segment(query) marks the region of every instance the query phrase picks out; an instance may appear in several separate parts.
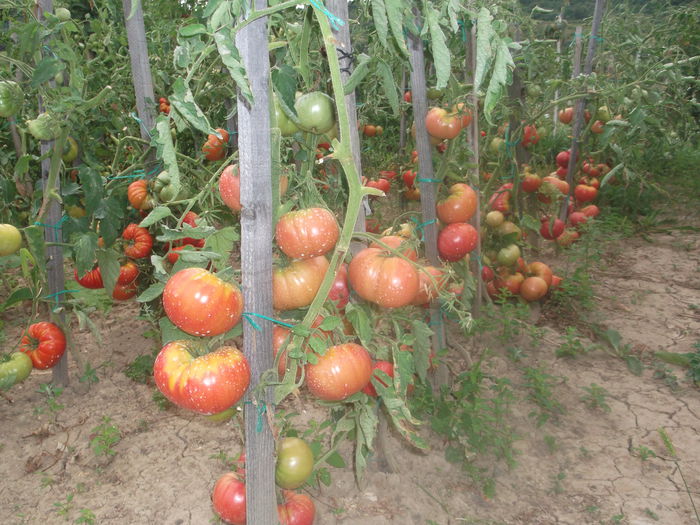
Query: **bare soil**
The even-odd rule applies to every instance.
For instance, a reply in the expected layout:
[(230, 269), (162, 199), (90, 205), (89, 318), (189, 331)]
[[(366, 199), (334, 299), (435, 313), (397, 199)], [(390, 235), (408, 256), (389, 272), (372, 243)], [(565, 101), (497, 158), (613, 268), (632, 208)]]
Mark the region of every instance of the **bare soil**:
[[(539, 366), (558, 379), (553, 394), (566, 410), (561, 416), (538, 427), (529, 415), (535, 404), (523, 398), (517, 402), (512, 423), (519, 437), (516, 467), (498, 467), (495, 498), (486, 498), (464, 471), (444, 459), (445, 444), (424, 428), (432, 449), (424, 454), (410, 449), (391, 431), (386, 439), (396, 471), (387, 474), (372, 460), (361, 488), (356, 485), (351, 469), (332, 469), (332, 486), (310, 493), (317, 503), (317, 524), (369, 525), (392, 524), (589, 524), (610, 523), (683, 525), (697, 523), (691, 498), (700, 503), (700, 393), (679, 367), (666, 366), (660, 379), (651, 357), (654, 351), (691, 352), (700, 335), (700, 236), (694, 231), (668, 230), (616, 243), (595, 276), (595, 308), (590, 319), (620, 333), (624, 342), (647, 366), (640, 377), (630, 373), (624, 361), (598, 350), (571, 359), (555, 357), (555, 349), (563, 340), (566, 324), (545, 315), (543, 344), (528, 350), (521, 363), (515, 363), (496, 347), (488, 366), (491, 373), (517, 378), (518, 366)], [(209, 501), (213, 483), (228, 468), (217, 454), (236, 457), (243, 447), (240, 420), (217, 423), (175, 408), (160, 410), (152, 399), (153, 386), (136, 383), (124, 374), (125, 367), (138, 356), (153, 351), (154, 341), (142, 335), (148, 328), (134, 304), (118, 304), (107, 315), (96, 318), (104, 343), (99, 346), (88, 331), (75, 331), (75, 347), (81, 360), (97, 368), (98, 383), (80, 383), (75, 359), (70, 360), (71, 384), (54, 401), (62, 406), (51, 409), (39, 385), (49, 382), (51, 372), (34, 371), (29, 379), (0, 398), (0, 525), (77, 523), (90, 510), (96, 524), (198, 524), (217, 523)], [(119, 437), (108, 454), (95, 454), (96, 427), (105, 421), (118, 429)], [(593, 383), (605, 389), (609, 411), (583, 403), (582, 398)], [(16, 309), (3, 315), (8, 342), (14, 340), (20, 328), (11, 328), (22, 314)], [(303, 419), (323, 417), (316, 408), (305, 412), (303, 399), (291, 401)], [(690, 212), (678, 224), (700, 226), (697, 212)], [(676, 450), (673, 457), (658, 431), (664, 428)]]

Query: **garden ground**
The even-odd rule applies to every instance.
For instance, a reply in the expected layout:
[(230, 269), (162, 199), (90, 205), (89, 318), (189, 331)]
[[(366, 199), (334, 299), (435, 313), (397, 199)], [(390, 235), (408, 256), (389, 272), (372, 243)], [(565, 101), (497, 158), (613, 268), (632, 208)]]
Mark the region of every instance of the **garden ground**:
[[(515, 386), (524, 384), (523, 368), (540, 369), (551, 394), (543, 401), (558, 409), (539, 427), (531, 416), (543, 408), (525, 396), (523, 388), (513, 388), (520, 398), (514, 405), (512, 421), (518, 463), (512, 468), (494, 460), (495, 496), (487, 498), (460, 466), (446, 462), (443, 442), (423, 427), (432, 449), (426, 453), (411, 451), (393, 432), (385, 442), (395, 470), (389, 473), (373, 460), (361, 488), (356, 488), (351, 468), (333, 470), (331, 487), (310, 491), (317, 508), (316, 524), (551, 524), (614, 523), (679, 525), (697, 523), (692, 499), (700, 500), (700, 394), (686, 378), (684, 369), (653, 360), (654, 351), (692, 352), (700, 337), (700, 217), (696, 208), (689, 207), (674, 213), (674, 224), (607, 245), (593, 273), (595, 308), (588, 314), (590, 323), (618, 333), (626, 347), (646, 365), (640, 377), (630, 372), (625, 361), (593, 347), (600, 342), (586, 339), (586, 323), (579, 323), (580, 347), (567, 338), (565, 315), (545, 307), (537, 323), (544, 329), (537, 345), (524, 345), (518, 361), (513, 360), (498, 341), (449, 339), (468, 351), (449, 355), (452, 369), (466, 367), (468, 355), (478, 356), (486, 344), (491, 350), (483, 368), (488, 376), (509, 378)], [(107, 314), (95, 319), (104, 340), (98, 345), (87, 330), (74, 333), (81, 362), (91, 364), (95, 373), (82, 375), (74, 359), (70, 359), (71, 385), (58, 395), (40, 386), (49, 380), (51, 372), (36, 371), (0, 399), (0, 524), (98, 523), (103, 524), (201, 524), (217, 522), (209, 502), (213, 484), (242, 449), (242, 430), (235, 420), (219, 424), (175, 408), (159, 409), (152, 397), (154, 386), (135, 382), (123, 373), (138, 355), (151, 353), (155, 344), (134, 303), (118, 304)], [(304, 409), (304, 393), (283, 407), (298, 414), (293, 423), (302, 429), (306, 421), (324, 417), (318, 409)], [(17, 308), (3, 314), (8, 342), (19, 335), (11, 326), (28, 315)], [(568, 343), (576, 357), (556, 357), (555, 351)], [(350, 450), (341, 451), (348, 461)]]

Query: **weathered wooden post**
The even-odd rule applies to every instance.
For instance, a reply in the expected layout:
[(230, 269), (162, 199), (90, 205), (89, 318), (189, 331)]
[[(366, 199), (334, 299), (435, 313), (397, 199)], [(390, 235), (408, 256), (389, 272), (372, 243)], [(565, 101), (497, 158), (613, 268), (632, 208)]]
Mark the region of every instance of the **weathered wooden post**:
[[(239, 163), (241, 178), (241, 254), (242, 288), (245, 312), (269, 317), (273, 315), (272, 302), (272, 168), (269, 103), (269, 87), (270, 67), (268, 51), (268, 17), (263, 17), (244, 27), (236, 36), (236, 43), (246, 70), (252, 93), (252, 101), (245, 98), (239, 88), (237, 100)], [(247, 521), (252, 524), (269, 525), (278, 523), (275, 493), (275, 445), (271, 427), (268, 422), (273, 416), (274, 407), (272, 387), (267, 387), (260, 391), (256, 388), (264, 371), (273, 368), (272, 341), (272, 324), (261, 321), (259, 329), (251, 323), (244, 321), (243, 328), (245, 354), (251, 366), (251, 381), (245, 403), (246, 481)], [(267, 0), (255, 0), (255, 10), (267, 8)]]

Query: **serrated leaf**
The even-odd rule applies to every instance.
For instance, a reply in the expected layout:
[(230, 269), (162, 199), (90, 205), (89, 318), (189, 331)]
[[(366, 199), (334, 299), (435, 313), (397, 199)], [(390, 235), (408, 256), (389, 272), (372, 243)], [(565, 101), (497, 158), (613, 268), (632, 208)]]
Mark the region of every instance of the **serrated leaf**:
[(398, 116), (399, 112), (399, 101), (398, 86), (397, 86), (391, 69), (387, 63), (379, 59), (377, 63), (377, 71), (380, 77), (385, 94), (394, 114)]
[(403, 31), (404, 21), (404, 7), (405, 3), (401, 0), (385, 0), (385, 5), (387, 17), (389, 21), (389, 25), (396, 44), (402, 54), (408, 57), (408, 52)]
[(297, 74), (293, 67), (286, 64), (284, 64), (272, 70), (271, 77), (274, 89), (274, 90), (280, 100), (289, 108), (294, 108), (295, 96), (297, 85)]
[(140, 227), (146, 228), (160, 221), (165, 218), (173, 215), (169, 207), (165, 206), (159, 205), (152, 210), (139, 224)]
[(164, 345), (170, 342), (178, 340), (197, 340), (197, 338), (179, 329), (166, 317), (159, 318), (159, 327), (161, 335), (161, 344)]
[(643, 372), (643, 364), (637, 356), (629, 355), (624, 358), (629, 371), (637, 376), (641, 376)]
[(496, 46), (496, 54), (491, 75), (484, 102), (484, 115), (488, 122), (493, 124), (491, 118), (494, 109), (505, 93), (505, 88), (512, 83), (512, 71), (516, 68), (507, 44), (500, 39)]
[(234, 247), (234, 243), (240, 239), (240, 235), (234, 226), (229, 226), (221, 229), (206, 238), (205, 244), (205, 248), (220, 255), (220, 259), (212, 263), (218, 269), (225, 267), (228, 263), (231, 253)]
[(113, 249), (97, 249), (96, 254), (98, 264), (106, 292), (111, 297), (119, 275), (120, 270), (119, 253)]
[(148, 287), (148, 288), (137, 297), (137, 302), (149, 302), (159, 297), (163, 292), (165, 285), (164, 283), (157, 282)]
[(436, 85), (437, 90), (445, 88), (449, 79), (451, 70), (451, 63), (450, 52), (445, 42), (445, 37), (439, 22), (439, 13), (433, 8), (429, 6), (426, 12), (426, 20), (429, 32), (431, 43), (431, 47), (437, 80)]
[(425, 322), (418, 320), (412, 320), (412, 331), (414, 336), (413, 355), (414, 365), (417, 373), (422, 381), (425, 382), (427, 378), (427, 372), (430, 366), (430, 355), (432, 350), (431, 343), (431, 339), (433, 332)]
[(241, 94), (249, 103), (253, 103), (253, 95), (247, 79), (245, 69), (241, 61), (239, 53), (234, 43), (234, 36), (231, 28), (223, 27), (214, 34), (214, 38), (218, 51), (223, 63), (227, 68), (232, 79), (239, 89)]
[(394, 345), (393, 354), (394, 369), (395, 373), (393, 382), (400, 397), (405, 397), (407, 391), (408, 385), (416, 372), (416, 368), (414, 362), (413, 352), (402, 350), (398, 347)]
[(341, 325), (341, 319), (336, 316), (328, 316), (323, 319), (321, 323), (318, 327), (318, 330), (323, 331), (333, 331)]
[(76, 269), (79, 277), (82, 278), (85, 274), (93, 269), (95, 258), (95, 254), (98, 244), (98, 237), (96, 233), (91, 231), (82, 234), (78, 234), (76, 240), (74, 241), (73, 252), (76, 264)]
[(344, 460), (340, 454), (336, 450), (326, 458), (326, 463), (336, 468), (345, 468), (346, 464)]
[(27, 287), (23, 287), (13, 291), (7, 299), (0, 306), (0, 311), (4, 311), (16, 304), (20, 302), (28, 300), (32, 300), (34, 296), (31, 289)]
[(206, 18), (210, 17), (224, 0), (208, 0), (207, 4), (202, 13), (202, 18)]
[(365, 346), (370, 342), (373, 336), (373, 328), (368, 315), (361, 306), (350, 303), (346, 307), (346, 316), (352, 325), (355, 332), (360, 339), (361, 343)]
[(88, 216), (94, 213), (100, 204), (100, 202), (104, 194), (104, 188), (103, 179), (98, 171), (90, 167), (84, 165), (80, 167), (79, 174), (80, 183), (83, 189), (85, 198), (85, 209)]
[(493, 59), (492, 44), (492, 39), (496, 36), (491, 23), (493, 18), (488, 9), (482, 7), (479, 12), (477, 18), (477, 32), (476, 55), (476, 68), (474, 78), (474, 90), (479, 91), (485, 79)]
[[(317, 353), (319, 356), (325, 354), (328, 348), (328, 343), (325, 339), (317, 337), (311, 337), (308, 342), (309, 345), (312, 349), (314, 353), (314, 358)], [(307, 353), (307, 357), (311, 357), (308, 355)]]
[(520, 221), (520, 226), (534, 231), (539, 231), (540, 226), (540, 222), (535, 217), (525, 214), (524, 214)]
[(43, 228), (34, 225), (24, 228), (23, 232), (27, 241), (27, 245), (33, 259), (33, 263), (41, 276), (46, 275), (46, 255)]
[(59, 59), (55, 57), (50, 56), (42, 59), (36, 66), (30, 83), (31, 87), (35, 88), (44, 83), (54, 78), (57, 73), (66, 69), (66, 65)]
[(318, 478), (321, 483), (328, 487), (331, 483), (331, 476), (329, 471), (325, 468), (322, 468), (318, 470)]
[(153, 138), (155, 143), (158, 158), (162, 159), (164, 166), (170, 177), (170, 184), (173, 189), (173, 194), (177, 195), (181, 189), (180, 174), (177, 162), (176, 151), (173, 144), (171, 135), (169, 118), (163, 115), (159, 115), (156, 120), (155, 131)]
[(183, 37), (187, 38), (198, 35), (207, 33), (206, 27), (202, 24), (191, 24), (184, 26), (179, 29), (179, 35)]
[(380, 42), (385, 48), (388, 47), (388, 43), (387, 39), (388, 35), (388, 20), (384, 0), (372, 0), (372, 14), (375, 28)]
[(352, 73), (344, 85), (344, 94), (347, 95), (353, 92), (362, 80), (366, 77), (369, 72), (369, 66), (371, 59), (367, 54), (359, 54), (358, 61), (354, 68)]
[(203, 133), (208, 134), (214, 132), (206, 116), (196, 102), (189, 86), (185, 84), (184, 79), (180, 77), (173, 83), (173, 93), (170, 98), (171, 105), (180, 117), (187, 121), (189, 124)]
[(620, 163), (613, 168), (601, 179), (600, 186), (601, 188), (605, 186), (612, 177), (613, 177), (621, 170), (625, 167), (624, 163)]

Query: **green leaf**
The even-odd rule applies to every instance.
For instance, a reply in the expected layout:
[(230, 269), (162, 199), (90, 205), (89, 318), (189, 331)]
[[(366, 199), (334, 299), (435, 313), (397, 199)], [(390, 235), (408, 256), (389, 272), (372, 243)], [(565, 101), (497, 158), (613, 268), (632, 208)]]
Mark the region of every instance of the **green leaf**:
[(27, 243), (30, 252), (40, 276), (46, 275), (46, 255), (43, 228), (35, 225), (27, 227), (23, 230)]
[(22, 155), (17, 161), (14, 168), (14, 173), (15, 177), (20, 177), (27, 173), (29, 169), (29, 164), (31, 159), (31, 155)]
[(172, 216), (172, 212), (169, 207), (165, 206), (159, 205), (152, 210), (141, 222), (138, 226), (146, 228), (158, 222), (167, 217)]
[(358, 63), (356, 64), (352, 73), (344, 85), (344, 94), (347, 95), (353, 92), (362, 80), (366, 77), (369, 72), (369, 66), (371, 59), (367, 54), (360, 54), (358, 57)]
[(180, 117), (184, 119), (192, 126), (205, 134), (214, 133), (206, 116), (197, 104), (189, 86), (185, 84), (184, 78), (180, 77), (173, 83), (173, 93), (170, 98), (171, 105)]
[(500, 39), (496, 48), (496, 54), (492, 71), (484, 102), (484, 115), (489, 123), (493, 124), (491, 117), (494, 109), (505, 93), (506, 86), (512, 84), (512, 71), (516, 68), (507, 44)]
[(324, 318), (320, 325), (318, 327), (318, 331), (333, 331), (341, 325), (341, 319), (336, 316), (329, 316)]
[(297, 88), (297, 74), (293, 67), (286, 64), (284, 64), (272, 70), (271, 77), (275, 93), (277, 94), (279, 99), (289, 108), (294, 108), (296, 88)]
[(401, 350), (398, 346), (394, 345), (393, 350), (393, 359), (395, 371), (395, 376), (393, 382), (400, 397), (405, 397), (406, 395), (408, 385), (416, 372), (414, 362), (413, 352), (405, 350)]
[(231, 252), (233, 251), (234, 243), (240, 239), (239, 234), (235, 227), (229, 226), (221, 229), (206, 238), (205, 244), (205, 248), (220, 255), (220, 259), (212, 262), (215, 268), (220, 269), (226, 266), (230, 257)]
[(90, 231), (82, 234), (77, 234), (77, 238), (74, 242), (73, 252), (76, 264), (76, 269), (79, 277), (83, 277), (88, 272), (92, 270), (95, 262), (95, 254), (98, 244), (98, 235), (94, 232)]
[(373, 336), (373, 331), (369, 316), (361, 306), (350, 303), (346, 307), (346, 316), (352, 325), (355, 332), (364, 346), (370, 343)]
[(164, 345), (170, 342), (178, 340), (197, 340), (197, 338), (179, 329), (165, 316), (159, 319), (159, 325), (161, 336), (161, 344)]
[(224, 0), (209, 0), (205, 8), (202, 13), (202, 18), (206, 18), (210, 17)]
[(414, 337), (413, 351), (414, 365), (417, 373), (422, 381), (425, 382), (427, 378), (427, 372), (430, 366), (430, 355), (432, 350), (431, 339), (433, 332), (425, 322), (418, 320), (412, 320), (412, 330)]
[(378, 74), (379, 74), (385, 94), (395, 116), (398, 116), (399, 112), (399, 100), (398, 87), (396, 84), (392, 71), (388, 64), (382, 60), (378, 60), (376, 65)]
[(327, 468), (322, 468), (318, 470), (318, 480), (326, 486), (330, 486), (331, 482), (331, 477), (330, 473)]
[(540, 222), (534, 217), (530, 215), (524, 214), (520, 221), (520, 226), (534, 231), (539, 231), (540, 227)]
[(637, 356), (629, 355), (624, 358), (627, 366), (630, 372), (638, 376), (641, 376), (643, 372), (643, 364)]
[(120, 270), (119, 253), (113, 249), (96, 249), (96, 254), (105, 289), (109, 297), (111, 297), (119, 275)]
[(429, 30), (433, 60), (437, 77), (436, 88), (441, 89), (445, 88), (449, 79), (451, 70), (451, 65), (450, 52), (445, 42), (445, 37), (439, 23), (439, 13), (433, 8), (429, 6), (426, 12), (426, 20)]
[(404, 10), (405, 2), (402, 0), (385, 0), (386, 13), (388, 18), (390, 27), (394, 40), (402, 54), (408, 57), (408, 50), (406, 46), (403, 30), (404, 22)]
[(239, 89), (241, 94), (249, 103), (253, 103), (253, 95), (247, 79), (245, 69), (241, 62), (240, 56), (238, 50), (235, 46), (235, 36), (232, 32), (232, 28), (228, 27), (223, 27), (214, 34), (214, 39), (216, 43), (218, 51), (223, 63), (227, 68), (232, 79)]
[(375, 28), (380, 42), (385, 48), (388, 47), (387, 36), (388, 38), (388, 22), (385, 4), (384, 5), (384, 0), (372, 0), (372, 14)]
[(27, 287), (22, 287), (12, 292), (8, 298), (0, 306), (0, 311), (5, 311), (13, 305), (26, 300), (33, 300), (34, 296), (31, 289)]
[(153, 138), (157, 149), (157, 156), (161, 158), (170, 177), (170, 183), (174, 195), (177, 195), (181, 189), (180, 174), (177, 162), (176, 152), (171, 137), (169, 118), (163, 115), (159, 115), (156, 120), (155, 131)]
[(179, 31), (180, 36), (187, 38), (198, 35), (207, 33), (207, 28), (202, 24), (191, 24), (180, 28)]
[(104, 194), (104, 190), (103, 179), (98, 171), (88, 166), (84, 165), (80, 167), (79, 174), (80, 183), (83, 189), (85, 197), (85, 209), (88, 216), (93, 214), (99, 206)]
[(30, 83), (31, 87), (35, 88), (48, 81), (53, 79), (55, 75), (66, 68), (65, 64), (60, 59), (53, 57), (45, 57), (37, 64)]
[(135, 299), (139, 302), (149, 302), (155, 299), (160, 296), (163, 292), (165, 285), (166, 284), (158, 282), (151, 285)]
[(345, 468), (346, 464), (344, 460), (340, 454), (336, 450), (326, 458), (326, 463), (336, 468)]
[(600, 183), (601, 188), (605, 186), (612, 177), (613, 177), (621, 170), (625, 167), (624, 163), (619, 163), (606, 174), (603, 178)]
[(91, 332), (96, 342), (100, 345), (102, 344), (102, 339), (100, 331), (90, 317), (82, 310), (78, 308), (73, 308), (72, 310), (76, 317), (78, 321), (78, 327), (80, 330), (84, 330), (86, 326)]
[(497, 36), (493, 28), (491, 23), (493, 19), (488, 9), (482, 7), (479, 12), (477, 18), (477, 24), (476, 67), (474, 78), (474, 90), (479, 91), (485, 79), (493, 59), (493, 55), (491, 43), (493, 38)]

